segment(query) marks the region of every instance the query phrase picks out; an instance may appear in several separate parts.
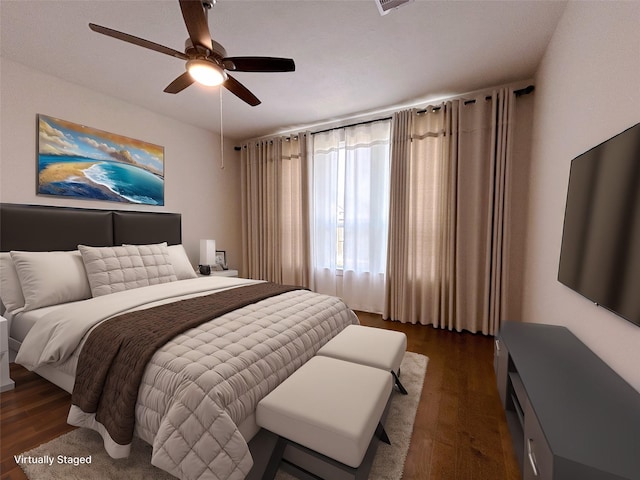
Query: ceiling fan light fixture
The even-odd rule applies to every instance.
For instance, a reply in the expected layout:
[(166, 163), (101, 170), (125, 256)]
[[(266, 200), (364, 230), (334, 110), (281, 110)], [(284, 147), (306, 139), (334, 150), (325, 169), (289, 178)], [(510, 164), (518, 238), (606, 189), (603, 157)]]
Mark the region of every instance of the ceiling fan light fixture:
[(213, 62), (202, 59), (192, 59), (187, 61), (186, 67), (188, 72), (195, 81), (206, 86), (215, 86), (220, 85), (225, 82), (228, 78), (225, 71), (219, 66)]

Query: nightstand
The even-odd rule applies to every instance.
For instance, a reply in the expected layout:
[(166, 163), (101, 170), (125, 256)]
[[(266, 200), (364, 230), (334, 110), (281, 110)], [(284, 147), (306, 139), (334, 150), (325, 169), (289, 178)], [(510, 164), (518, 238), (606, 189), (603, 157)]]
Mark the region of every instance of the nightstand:
[(8, 323), (6, 319), (0, 316), (0, 392), (2, 392), (13, 389), (15, 385), (14, 381), (10, 379), (9, 368), (8, 329)]
[(233, 270), (229, 269), (230, 270), (213, 271), (212, 270), (211, 275), (219, 276), (232, 277), (238, 277), (239, 274), (237, 270)]
[(211, 275), (204, 275), (198, 272), (196, 272), (199, 277), (217, 276), (230, 277), (238, 277), (240, 273), (236, 270), (228, 269), (229, 270), (224, 270), (216, 271), (212, 270), (210, 274)]

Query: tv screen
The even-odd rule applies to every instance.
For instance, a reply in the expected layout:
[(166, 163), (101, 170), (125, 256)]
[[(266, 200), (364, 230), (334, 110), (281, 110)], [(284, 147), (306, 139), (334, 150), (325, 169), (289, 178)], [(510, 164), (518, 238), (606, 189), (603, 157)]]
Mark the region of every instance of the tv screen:
[(559, 281), (599, 305), (640, 326), (640, 127), (639, 123), (577, 157), (571, 163), (558, 277)]

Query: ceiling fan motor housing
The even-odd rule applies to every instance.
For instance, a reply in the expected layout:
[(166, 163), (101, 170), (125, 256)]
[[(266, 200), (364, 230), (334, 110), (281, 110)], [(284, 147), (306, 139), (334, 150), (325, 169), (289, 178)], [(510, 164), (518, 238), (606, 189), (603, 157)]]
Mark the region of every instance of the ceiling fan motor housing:
[(196, 55), (202, 56), (205, 58), (211, 56), (218, 60), (221, 60), (227, 56), (227, 53), (224, 47), (219, 43), (212, 39), (211, 40), (212, 45), (213, 49), (212, 51), (202, 49), (202, 47), (194, 46), (190, 38), (185, 39), (185, 54), (190, 55)]

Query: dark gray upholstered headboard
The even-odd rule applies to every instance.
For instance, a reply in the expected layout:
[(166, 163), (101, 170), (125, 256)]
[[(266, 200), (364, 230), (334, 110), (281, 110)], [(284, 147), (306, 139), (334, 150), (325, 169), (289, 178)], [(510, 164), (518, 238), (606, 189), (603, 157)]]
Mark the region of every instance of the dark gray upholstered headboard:
[(113, 246), (125, 243), (134, 244), (146, 244), (166, 242), (171, 245), (181, 243), (181, 215), (175, 213), (104, 210), (50, 206), (7, 204), (0, 204), (0, 251), (20, 250), (37, 251), (76, 250), (78, 244), (97, 246)]

